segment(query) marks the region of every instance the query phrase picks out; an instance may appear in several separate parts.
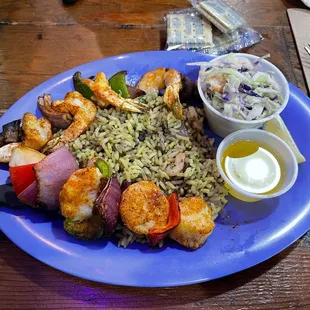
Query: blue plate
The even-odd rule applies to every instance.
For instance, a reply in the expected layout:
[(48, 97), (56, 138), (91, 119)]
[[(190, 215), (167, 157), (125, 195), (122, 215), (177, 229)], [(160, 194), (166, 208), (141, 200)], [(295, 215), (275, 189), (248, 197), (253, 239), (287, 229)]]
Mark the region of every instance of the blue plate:
[[(255, 203), (244, 203), (229, 197), (229, 201), (223, 213), (216, 221), (216, 228), (204, 246), (196, 251), (190, 251), (169, 240), (162, 249), (150, 249), (147, 245), (135, 244), (126, 249), (118, 248), (115, 239), (87, 242), (79, 241), (71, 237), (63, 230), (61, 217), (54, 215), (47, 215), (31, 209), (15, 210), (0, 207), (0, 228), (13, 242), (26, 252), (41, 261), (57, 269), (82, 278), (112, 284), (147, 287), (175, 286), (202, 282), (225, 276), (243, 270), (259, 263), (280, 252), (309, 230), (310, 226), (310, 172), (310, 100), (302, 92), (290, 84), (291, 95), (289, 104), (282, 115), (296, 142), (308, 161), (300, 165), (298, 178), (293, 188), (287, 193), (279, 198), (266, 200)], [(62, 99), (65, 93), (72, 90), (72, 74), (79, 69), (85, 77), (90, 76), (101, 70), (110, 76), (120, 70), (127, 70), (129, 81), (135, 83), (145, 71), (159, 67), (172, 67), (194, 79), (198, 78), (198, 68), (186, 66), (188, 62), (211, 60), (211, 56), (183, 51), (179, 52), (155, 51), (130, 54), (103, 59), (77, 67), (52, 78), (32, 90), (13, 105), (0, 120), (0, 125), (21, 117), (26, 110), (39, 115), (36, 105), (37, 97), (45, 93), (51, 93), (54, 99)], [(7, 170), (3, 169), (0, 173), (0, 184), (5, 183), (8, 176)]]

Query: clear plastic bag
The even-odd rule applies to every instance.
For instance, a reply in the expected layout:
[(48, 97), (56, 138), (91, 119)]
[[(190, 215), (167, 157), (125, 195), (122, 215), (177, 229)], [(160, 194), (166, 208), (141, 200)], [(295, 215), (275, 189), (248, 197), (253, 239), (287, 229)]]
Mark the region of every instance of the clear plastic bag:
[(188, 50), (206, 53), (208, 54), (219, 55), (237, 51), (250, 46), (261, 41), (262, 37), (259, 33), (252, 28), (230, 7), (220, 0), (206, 0), (200, 1), (192, 0), (191, 2), (194, 7), (166, 14), (165, 19), (167, 27), (167, 41), (166, 50)]

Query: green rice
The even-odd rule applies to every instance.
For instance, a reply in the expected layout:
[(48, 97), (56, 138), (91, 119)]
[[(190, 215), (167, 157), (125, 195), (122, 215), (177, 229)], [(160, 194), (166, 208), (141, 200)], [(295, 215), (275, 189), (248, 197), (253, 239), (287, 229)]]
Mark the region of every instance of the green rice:
[[(89, 129), (77, 139), (70, 144), (70, 149), (79, 162), (81, 167), (85, 167), (90, 159), (97, 157), (101, 157), (109, 163), (113, 173), (121, 183), (125, 180), (129, 182), (137, 182), (143, 180), (149, 180), (154, 182), (167, 194), (177, 191), (180, 197), (200, 196), (204, 198), (212, 210), (213, 218), (215, 218), (226, 203), (225, 195), (227, 194), (223, 181), (216, 166), (215, 157), (214, 139), (204, 136), (202, 132), (195, 130), (190, 125), (187, 118), (183, 124), (163, 102), (161, 97), (153, 92), (142, 98), (143, 102), (147, 103), (150, 108), (148, 112), (143, 114), (131, 113), (114, 108), (104, 109), (98, 109), (97, 117)], [(175, 176), (169, 176), (168, 171), (174, 168), (176, 156), (181, 153), (185, 155), (185, 167)], [(202, 109), (196, 109), (200, 123), (203, 119), (203, 113)], [(182, 134), (181, 130), (184, 124), (187, 131), (187, 135)]]
[[(219, 212), (227, 202), (225, 198), (227, 194), (223, 180), (218, 171), (214, 157), (215, 157), (214, 139), (204, 136), (202, 131), (191, 127), (189, 119), (185, 118), (184, 123), (175, 117), (173, 113), (163, 102), (161, 97), (153, 91), (140, 99), (150, 107), (147, 113), (141, 114), (122, 111), (113, 107), (105, 109), (98, 109), (97, 117), (89, 129), (77, 139), (70, 144), (70, 149), (78, 161), (81, 167), (85, 167), (89, 161), (95, 157), (101, 157), (109, 163), (113, 173), (121, 183), (125, 180), (129, 182), (137, 182), (143, 180), (150, 180), (157, 184), (167, 195), (177, 190), (179, 197), (202, 196), (211, 209), (213, 218), (217, 217)], [(175, 176), (169, 176), (169, 172), (175, 168), (175, 160), (179, 153), (185, 157), (185, 165)], [(203, 116), (203, 110), (196, 109), (199, 122), (202, 126)], [(127, 234), (130, 239), (127, 245), (140, 237), (133, 237)], [(184, 135), (184, 125), (188, 133)]]

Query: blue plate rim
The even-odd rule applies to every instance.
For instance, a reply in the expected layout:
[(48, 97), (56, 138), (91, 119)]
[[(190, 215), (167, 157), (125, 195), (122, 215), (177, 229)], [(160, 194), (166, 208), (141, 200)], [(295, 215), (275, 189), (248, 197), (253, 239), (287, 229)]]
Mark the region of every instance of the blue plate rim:
[[(0, 228), (8, 237), (8, 238), (20, 248), (31, 256), (37, 259), (45, 264), (63, 272), (88, 280), (103, 283), (107, 283), (115, 285), (141, 287), (156, 287), (179, 286), (199, 283), (211, 280), (207, 278), (202, 278), (190, 281), (182, 282), (183, 281), (172, 282), (168, 284), (158, 285), (141, 285), (126, 283), (115, 281), (103, 282), (90, 276), (90, 277), (73, 271), (69, 271), (65, 268), (62, 268), (56, 263), (41, 258), (31, 253), (31, 249), (24, 244), (23, 244), (22, 240), (15, 235), (12, 236), (7, 228), (3, 229), (4, 226), (1, 220), (2, 217), (0, 213)], [(294, 226), (294, 234), (290, 236), (290, 242), (284, 245), (279, 247), (274, 251), (263, 258), (243, 267), (235, 269), (233, 272), (229, 273), (229, 275), (234, 274), (254, 266), (272, 257), (285, 249), (295, 242), (310, 229), (310, 221), (308, 221), (309, 223), (308, 227), (300, 222), (298, 227)], [(31, 90), (23, 96), (13, 105), (8, 110), (3, 116), (7, 115), (13, 107), (16, 104), (21, 101), (30, 94), (35, 93), (39, 88), (44, 87), (52, 83), (56, 82), (60, 83), (67, 79), (69, 74), (70, 75), (77, 70), (81, 70), (91, 64), (93, 65), (103, 60), (99, 59), (67, 70), (45, 81)], [(156, 54), (160, 53), (164, 54), (168, 51), (148, 51), (146, 52), (141, 52), (125, 54), (108, 57), (103, 59), (112, 61), (122, 57), (130, 57), (143, 54)], [(298, 95), (303, 101), (307, 101), (310, 99), (293, 85), (290, 83), (291, 96), (298, 96), (294, 93), (298, 91)], [(309, 211), (303, 219), (305, 223), (307, 218), (310, 220)], [(211, 279), (214, 280), (222, 277), (228, 275), (227, 273), (213, 278)], [(177, 52), (168, 52), (171, 53), (190, 53), (186, 51)], [(199, 53), (193, 53), (193, 55), (197, 55)]]

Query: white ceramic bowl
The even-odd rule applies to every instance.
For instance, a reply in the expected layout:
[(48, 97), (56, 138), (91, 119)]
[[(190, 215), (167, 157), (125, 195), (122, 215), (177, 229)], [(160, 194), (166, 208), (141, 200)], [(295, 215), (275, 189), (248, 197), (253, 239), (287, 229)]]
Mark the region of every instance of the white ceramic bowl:
[[(204, 106), (207, 120), (210, 128), (213, 132), (219, 136), (224, 138), (229, 134), (235, 131), (243, 129), (252, 128), (259, 128), (266, 122), (270, 120), (281, 113), (287, 105), (289, 98), (289, 86), (287, 81), (285, 77), (281, 71), (275, 66), (267, 60), (263, 59), (260, 63), (257, 70), (263, 72), (272, 71), (275, 73), (274, 78), (281, 88), (282, 92), (283, 99), (283, 103), (280, 109), (271, 115), (263, 119), (249, 121), (232, 118), (224, 115), (215, 109), (204, 95), (201, 84), (200, 77), (198, 79), (198, 89), (200, 96), (203, 101)], [(252, 61), (260, 59), (259, 57), (253, 55), (242, 53), (237, 53), (236, 56), (245, 57)], [(210, 63), (215, 62), (228, 56), (224, 55), (216, 58), (210, 61)]]
[[(272, 134), (266, 131), (258, 129), (243, 129), (235, 132), (227, 136), (220, 144), (217, 150), (216, 159), (217, 166), (221, 175), (225, 182), (225, 185), (230, 193), (235, 197), (243, 201), (252, 202), (268, 198), (273, 198), (281, 195), (288, 191), (294, 184), (297, 178), (298, 172), (298, 164), (293, 152), (287, 144), (283, 140)], [(257, 194), (248, 192), (242, 189), (230, 181), (223, 169), (221, 163), (222, 158), (225, 151), (230, 145), (238, 141), (242, 141), (243, 140), (257, 141), (261, 145), (266, 145), (275, 152), (285, 169), (285, 174), (280, 187), (274, 192), (270, 194)]]

